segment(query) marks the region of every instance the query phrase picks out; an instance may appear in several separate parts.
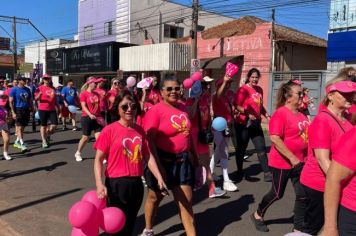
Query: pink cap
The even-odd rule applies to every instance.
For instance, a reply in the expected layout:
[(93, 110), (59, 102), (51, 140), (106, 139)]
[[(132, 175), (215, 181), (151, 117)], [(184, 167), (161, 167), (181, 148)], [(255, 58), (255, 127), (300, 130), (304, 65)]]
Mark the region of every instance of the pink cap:
[(327, 94), (334, 91), (338, 91), (340, 92), (347, 93), (356, 92), (356, 83), (351, 81), (341, 81), (334, 84), (330, 85), (326, 88), (326, 92)]
[(298, 85), (302, 85), (302, 84), (301, 80), (296, 79), (292, 79), (294, 80), (291, 80), (291, 82)]
[(101, 77), (99, 79), (98, 77), (96, 81), (97, 83), (101, 82), (105, 82), (107, 80), (105, 78)]
[(94, 77), (89, 77), (86, 82), (85, 84), (96, 83), (98, 83), (98, 79), (97, 79)]
[(49, 74), (45, 74), (41, 77), (44, 78), (50, 78), (51, 79), (52, 78)]

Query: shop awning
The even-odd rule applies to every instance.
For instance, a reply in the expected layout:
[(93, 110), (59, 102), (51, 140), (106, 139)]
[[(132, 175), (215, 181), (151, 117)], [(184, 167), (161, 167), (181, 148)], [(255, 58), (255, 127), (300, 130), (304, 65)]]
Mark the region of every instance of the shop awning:
[(226, 63), (233, 60), (238, 58), (238, 56), (232, 56), (228, 57), (222, 57), (206, 59), (201, 59), (200, 64), (202, 69), (220, 69), (224, 67)]

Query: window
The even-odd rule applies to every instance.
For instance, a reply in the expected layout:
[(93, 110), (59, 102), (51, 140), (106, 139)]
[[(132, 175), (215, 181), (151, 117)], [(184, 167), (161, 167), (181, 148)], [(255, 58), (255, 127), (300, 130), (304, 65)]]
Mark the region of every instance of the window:
[(93, 26), (87, 26), (85, 27), (84, 28), (84, 40), (87, 40), (92, 38), (93, 36)]
[(166, 25), (165, 23), (164, 28), (164, 37), (169, 38), (182, 38), (184, 33), (184, 28), (170, 25)]
[(115, 30), (115, 21), (111, 21), (109, 22), (105, 22), (104, 27), (104, 34), (105, 36), (112, 35), (114, 34)]

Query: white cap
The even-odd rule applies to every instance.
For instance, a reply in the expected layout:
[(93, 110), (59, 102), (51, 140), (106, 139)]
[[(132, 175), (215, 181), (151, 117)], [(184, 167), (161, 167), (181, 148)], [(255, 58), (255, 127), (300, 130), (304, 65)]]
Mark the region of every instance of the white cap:
[(214, 79), (208, 76), (206, 76), (202, 79), (206, 82), (212, 82)]

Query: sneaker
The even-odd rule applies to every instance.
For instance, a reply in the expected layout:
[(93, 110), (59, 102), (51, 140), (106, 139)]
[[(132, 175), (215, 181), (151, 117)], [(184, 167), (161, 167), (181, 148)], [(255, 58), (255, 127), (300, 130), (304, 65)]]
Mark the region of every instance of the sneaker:
[(42, 148), (48, 148), (49, 146), (47, 142), (43, 142), (42, 144)]
[(264, 173), (264, 182), (272, 182), (272, 173), (270, 172), (266, 172), (268, 173)]
[(24, 152), (28, 150), (27, 146), (24, 144), (20, 144), (19, 148), (20, 148), (22, 152)]
[(68, 127), (64, 126), (62, 127), (62, 131), (64, 131), (68, 129), (66, 128)]
[(254, 215), (254, 214), (253, 212), (250, 216), (251, 219), (255, 226), (255, 227), (258, 231), (265, 232), (269, 232), (269, 230), (263, 219), (256, 219)]
[(151, 229), (152, 230), (144, 229), (141, 235), (142, 236), (154, 236), (154, 231)]
[(10, 161), (8, 160), (12, 160), (12, 159), (7, 153), (3, 153), (4, 159)]
[(224, 181), (223, 185), (223, 189), (230, 192), (233, 192), (238, 190), (238, 187), (230, 180), (226, 181)]
[(221, 189), (220, 187), (216, 187), (212, 193), (209, 193), (209, 198), (213, 198), (220, 197), (226, 194), (226, 191)]
[(75, 158), (77, 162), (83, 161), (82, 160), (81, 153), (77, 152), (75, 154)]
[(77, 131), (78, 129), (75, 125), (72, 130), (73, 131)]
[(19, 141), (15, 141), (13, 145), (16, 149), (17, 148), (21, 149), (21, 143), (20, 145)]

